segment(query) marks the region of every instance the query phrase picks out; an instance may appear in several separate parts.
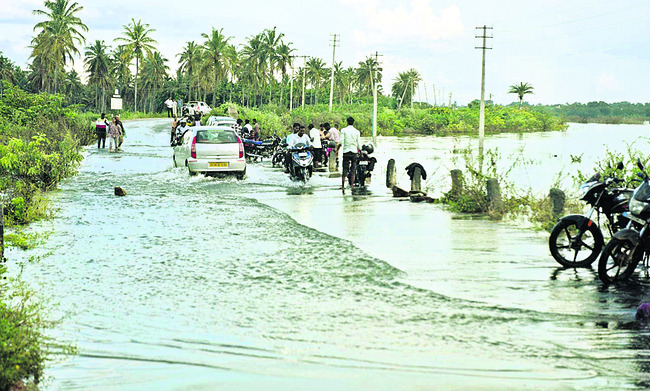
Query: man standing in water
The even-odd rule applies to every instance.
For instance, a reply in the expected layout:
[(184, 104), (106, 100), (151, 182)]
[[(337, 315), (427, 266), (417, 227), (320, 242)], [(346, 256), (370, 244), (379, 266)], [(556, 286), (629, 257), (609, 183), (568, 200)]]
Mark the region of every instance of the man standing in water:
[(96, 121), (96, 132), (98, 139), (98, 148), (105, 148), (106, 136), (107, 129), (108, 125), (108, 121), (105, 117), (105, 113), (102, 113), (100, 118)]
[(348, 126), (341, 130), (341, 148), (343, 152), (343, 161), (342, 184), (341, 189), (343, 194), (345, 194), (345, 179), (348, 175), (348, 171), (351, 174), (349, 180), (350, 188), (353, 189), (356, 172), (357, 155), (360, 149), (360, 132), (353, 126), (354, 122), (354, 117), (348, 117), (346, 121)]

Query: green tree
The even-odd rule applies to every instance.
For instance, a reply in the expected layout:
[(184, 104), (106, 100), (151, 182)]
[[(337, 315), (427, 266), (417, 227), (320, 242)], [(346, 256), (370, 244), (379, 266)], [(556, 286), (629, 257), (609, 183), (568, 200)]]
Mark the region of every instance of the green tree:
[(520, 103), (520, 107), (521, 109), (523, 103), (523, 99), (526, 94), (533, 94), (533, 89), (534, 89), (531, 84), (521, 82), (519, 85), (513, 85), (509, 87), (509, 89), (508, 93), (512, 93), (517, 94)]
[[(85, 61), (86, 71), (89, 73), (88, 84), (95, 86), (95, 106), (103, 112), (105, 111), (105, 89), (111, 85), (110, 68), (110, 60), (107, 51), (109, 49), (105, 44), (103, 40), (96, 40), (94, 44), (86, 48), (85, 57)], [(101, 87), (102, 94), (101, 105), (97, 105), (98, 99), (98, 91)]]
[(41, 70), (54, 73), (54, 92), (56, 93), (59, 74), (69, 60), (74, 62), (74, 55), (80, 55), (78, 48), (85, 43), (85, 39), (81, 32), (87, 32), (88, 28), (76, 14), (84, 8), (77, 3), (66, 0), (44, 1), (45, 10), (34, 10), (33, 14), (46, 17), (47, 19), (35, 25), (34, 31), (40, 31), (32, 41), (32, 58), (38, 58)]
[(151, 57), (157, 43), (158, 42), (149, 36), (156, 29), (150, 29), (148, 24), (143, 24), (140, 19), (136, 22), (132, 17), (131, 23), (122, 27), (126, 30), (123, 33), (123, 37), (116, 38), (115, 41), (124, 43), (124, 49), (128, 52), (130, 52), (132, 57), (135, 57), (136, 63), (135, 83), (134, 104), (134, 110), (137, 111), (137, 102), (138, 92), (137, 88), (138, 84), (139, 65), (145, 54), (149, 57)]
[(150, 58), (146, 58), (144, 65), (143, 78), (146, 86), (153, 88), (153, 94), (150, 94), (151, 100), (151, 111), (156, 111), (156, 102), (158, 102), (158, 88), (168, 77), (168, 73), (169, 67), (166, 63), (168, 60), (156, 51)]
[(223, 29), (217, 30), (213, 28), (210, 34), (202, 33), (202, 37), (206, 39), (203, 45), (203, 49), (205, 54), (205, 58), (213, 75), (213, 107), (216, 107), (217, 89), (219, 81), (226, 73), (226, 65), (224, 59), (229, 48), (229, 40), (233, 37), (226, 37), (223, 33)]
[[(324, 79), (324, 77), (327, 73), (324, 61), (320, 58), (314, 57), (310, 57), (306, 64), (306, 78), (310, 83), (312, 87), (312, 104), (317, 103), (318, 99), (318, 91)], [(314, 96), (314, 91), (315, 93), (315, 99)]]
[(359, 66), (356, 71), (357, 75), (357, 80), (359, 84), (360, 89), (368, 94), (372, 94), (374, 87), (374, 83), (380, 83), (382, 79), (382, 69), (376, 59), (371, 57), (367, 57), (365, 61), (359, 62)]
[(399, 73), (399, 74), (392, 86), (392, 95), (399, 100), (398, 108), (401, 108), (403, 103), (410, 103), (412, 109), (413, 106), (413, 101), (412, 99), (419, 84), (422, 80), (418, 71), (413, 68), (405, 72)]
[(185, 73), (189, 76), (188, 91), (188, 99), (192, 101), (192, 96), (193, 78), (201, 63), (202, 55), (201, 46), (196, 44), (194, 41), (189, 41), (183, 51), (177, 55), (179, 58), (180, 71)]

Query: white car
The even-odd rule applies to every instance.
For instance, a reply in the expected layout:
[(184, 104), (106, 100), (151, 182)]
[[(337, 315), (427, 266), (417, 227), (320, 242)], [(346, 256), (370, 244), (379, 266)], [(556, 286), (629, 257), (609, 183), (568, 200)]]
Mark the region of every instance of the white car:
[(197, 126), (188, 128), (182, 136), (179, 144), (174, 146), (173, 157), (174, 167), (187, 166), (190, 175), (201, 173), (206, 175), (233, 174), (239, 179), (244, 178), (246, 171), (246, 163), (243, 143), (232, 128), (228, 126)]
[(197, 110), (201, 111), (202, 115), (206, 115), (212, 111), (212, 110), (209, 105), (208, 106), (205, 102), (197, 101), (189, 101), (183, 108), (192, 109), (189, 111), (193, 111)]
[(227, 126), (234, 127), (232, 126), (236, 125), (236, 121), (234, 118), (225, 116), (210, 116), (207, 121), (206, 124), (209, 126), (223, 126), (221, 125)]

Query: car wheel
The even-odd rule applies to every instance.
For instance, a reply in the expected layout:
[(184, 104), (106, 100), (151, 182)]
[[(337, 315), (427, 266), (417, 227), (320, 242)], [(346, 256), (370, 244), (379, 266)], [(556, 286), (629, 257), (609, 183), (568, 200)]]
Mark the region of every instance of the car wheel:
[(175, 153), (173, 156), (173, 166), (174, 168), (178, 167), (177, 162), (176, 164)]
[(243, 180), (246, 174), (246, 168), (240, 173), (236, 174), (236, 178), (239, 180)]
[(196, 176), (197, 174), (197, 172), (193, 172), (188, 166), (188, 172), (190, 176)]

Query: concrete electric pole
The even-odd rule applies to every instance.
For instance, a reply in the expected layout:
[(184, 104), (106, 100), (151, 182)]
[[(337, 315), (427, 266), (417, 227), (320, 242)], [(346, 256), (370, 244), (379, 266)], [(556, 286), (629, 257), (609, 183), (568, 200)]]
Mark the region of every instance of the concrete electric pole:
[[(331, 77), (330, 90), (329, 105), (329, 109), (330, 113), (332, 111), (333, 99), (334, 78), (335, 60), (335, 50), (337, 46), (337, 38), (341, 39), (340, 38), (337, 34), (333, 34), (332, 46), (333, 48), (332, 66)], [(340, 44), (340, 39), (338, 43)]]
[(379, 67), (379, 63), (378, 58), (380, 56), (376, 50), (375, 57), (376, 67), (373, 71), (373, 102), (372, 137), (372, 142), (376, 147), (377, 123), (377, 113), (378, 109), (377, 104), (378, 106), (377, 100), (378, 88), (377, 71)]
[(481, 87), (480, 106), (479, 129), (479, 169), (482, 169), (484, 135), (485, 119), (485, 54), (487, 49), (493, 49), (486, 46), (486, 39), (494, 37), (492, 36), (487, 36), (487, 30), (493, 28), (485, 26), (480, 27), (476, 27), (477, 30), (482, 30), (482, 35), (474, 36), (477, 38), (482, 38), (482, 46), (474, 48), (478, 49), (482, 49), (482, 68)]

